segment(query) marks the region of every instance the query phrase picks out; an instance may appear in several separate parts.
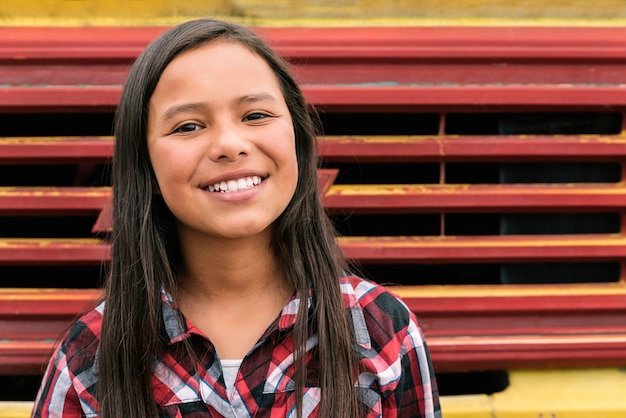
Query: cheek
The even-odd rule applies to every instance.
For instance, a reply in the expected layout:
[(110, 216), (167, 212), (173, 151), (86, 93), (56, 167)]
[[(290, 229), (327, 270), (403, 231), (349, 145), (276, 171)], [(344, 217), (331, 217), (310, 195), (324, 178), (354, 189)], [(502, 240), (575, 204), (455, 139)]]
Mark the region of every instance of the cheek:
[(150, 150), (150, 159), (158, 186), (162, 193), (168, 189), (168, 185), (177, 183), (186, 177), (186, 172), (189, 168), (190, 159), (180, 158), (172, 150), (156, 147)]
[(291, 181), (289, 185), (292, 191), (295, 191), (299, 176), (298, 162), (294, 145), (287, 154), (286, 152), (285, 160), (287, 165), (287, 176)]

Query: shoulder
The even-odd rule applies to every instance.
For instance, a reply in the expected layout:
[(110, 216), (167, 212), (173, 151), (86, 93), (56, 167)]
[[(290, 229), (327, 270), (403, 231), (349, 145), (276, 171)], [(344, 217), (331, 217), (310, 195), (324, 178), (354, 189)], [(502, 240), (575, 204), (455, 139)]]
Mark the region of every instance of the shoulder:
[(358, 307), (371, 315), (378, 316), (388, 317), (399, 320), (402, 323), (408, 321), (413, 315), (407, 306), (401, 298), (384, 286), (363, 278), (353, 275), (349, 275), (341, 278), (342, 292), (344, 296), (344, 302), (349, 308)]
[(375, 345), (387, 345), (391, 339), (401, 343), (406, 334), (417, 327), (417, 321), (414, 315), (403, 301), (386, 287), (363, 278), (349, 275), (341, 278), (341, 285), (344, 298), (344, 303), (351, 313), (354, 327), (359, 340), (359, 331), (365, 331)]
[[(76, 320), (66, 333), (59, 346), (57, 361), (61, 360), (67, 365), (68, 371), (72, 374), (79, 374), (76, 372), (85, 370), (95, 366), (96, 355), (99, 344), (102, 322), (104, 306), (104, 301), (96, 307), (87, 312)], [(58, 358), (63, 356), (62, 360)]]
[(72, 416), (96, 416), (90, 412), (96, 409), (97, 401), (95, 396), (96, 378), (96, 359), (100, 336), (102, 320), (103, 304), (89, 311), (76, 320), (63, 336), (57, 345), (46, 370), (34, 404), (33, 417)]

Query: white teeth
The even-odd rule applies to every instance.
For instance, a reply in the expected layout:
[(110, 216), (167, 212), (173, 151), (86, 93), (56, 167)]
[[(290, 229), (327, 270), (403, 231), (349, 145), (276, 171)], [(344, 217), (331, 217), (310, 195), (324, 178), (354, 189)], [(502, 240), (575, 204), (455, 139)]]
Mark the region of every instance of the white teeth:
[(224, 181), (210, 185), (206, 188), (211, 192), (219, 192), (226, 193), (235, 192), (248, 189), (253, 187), (261, 183), (262, 179), (258, 176), (254, 176), (250, 177), (246, 177), (235, 180)]

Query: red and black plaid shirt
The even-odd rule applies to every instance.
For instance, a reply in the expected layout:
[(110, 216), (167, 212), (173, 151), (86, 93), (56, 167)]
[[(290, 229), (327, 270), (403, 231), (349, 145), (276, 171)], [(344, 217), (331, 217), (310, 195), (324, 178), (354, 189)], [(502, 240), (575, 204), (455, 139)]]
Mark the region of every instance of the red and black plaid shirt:
[[(286, 304), (279, 316), (241, 363), (232, 392), (227, 394), (220, 361), (211, 342), (187, 320), (185, 329), (181, 329), (177, 318), (180, 313), (168, 294), (164, 291), (162, 309), (169, 340), (166, 350), (155, 358), (152, 378), (155, 398), (160, 417), (270, 417), (281, 418), (295, 416), (293, 341), (290, 331), (294, 324), (300, 298), (297, 294)], [(359, 377), (357, 391), (361, 400), (369, 409), (368, 417), (411, 417), (436, 418), (441, 416), (438, 393), (427, 348), (415, 317), (400, 300), (383, 287), (353, 276), (340, 279), (344, 301), (354, 324), (362, 371)], [(102, 304), (78, 320), (56, 349), (46, 372), (34, 406), (33, 416), (42, 418), (97, 417), (99, 412), (96, 390), (97, 375), (95, 362), (104, 305)], [(320, 388), (316, 387), (318, 365), (314, 353), (318, 337), (312, 334), (307, 345), (308, 381), (303, 395), (304, 417), (319, 417)], [(198, 354), (199, 364), (192, 364), (180, 342), (187, 338)]]

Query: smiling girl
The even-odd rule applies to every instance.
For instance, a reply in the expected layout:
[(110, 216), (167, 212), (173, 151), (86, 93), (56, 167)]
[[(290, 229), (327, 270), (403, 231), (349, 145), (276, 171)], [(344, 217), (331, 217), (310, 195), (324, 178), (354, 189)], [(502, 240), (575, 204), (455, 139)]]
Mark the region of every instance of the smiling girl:
[(428, 351), (416, 319), (402, 301), (381, 286), (351, 274), (321, 203), (317, 185), (316, 130), (302, 92), (277, 54), (248, 28), (205, 18), (176, 26), (152, 42), (133, 65), (122, 93), (116, 117), (113, 171), (113, 218), (112, 258), (103, 302), (79, 319), (64, 338), (51, 359), (36, 401), (32, 417), (338, 417), (440, 417), (438, 394)]

